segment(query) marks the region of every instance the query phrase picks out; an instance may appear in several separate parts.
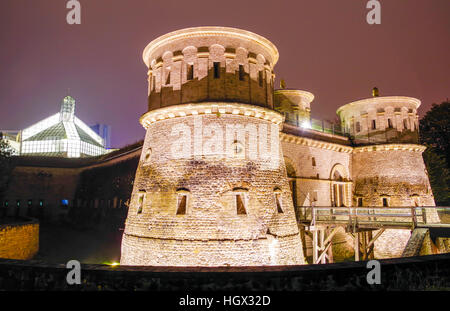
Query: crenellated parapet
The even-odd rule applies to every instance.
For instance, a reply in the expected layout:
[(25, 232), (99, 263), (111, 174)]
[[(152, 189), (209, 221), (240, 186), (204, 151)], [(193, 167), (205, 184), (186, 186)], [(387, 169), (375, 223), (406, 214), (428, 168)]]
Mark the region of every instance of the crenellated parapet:
[(387, 97), (374, 97), (353, 102), (338, 108), (337, 113), (346, 132), (352, 136), (357, 144), (386, 143), (418, 143), (418, 130), (419, 132), (417, 110), (421, 103), (418, 99), (409, 97), (399, 96), (389, 96)]
[(149, 110), (173, 105), (206, 101), (229, 101), (246, 103), (269, 108), (273, 108), (273, 82), (274, 78), (273, 69), (279, 57), (276, 47), (268, 40), (256, 34), (238, 29), (222, 27), (198, 27), (185, 29), (169, 33), (154, 40), (144, 49), (143, 58), (148, 68), (149, 96)]

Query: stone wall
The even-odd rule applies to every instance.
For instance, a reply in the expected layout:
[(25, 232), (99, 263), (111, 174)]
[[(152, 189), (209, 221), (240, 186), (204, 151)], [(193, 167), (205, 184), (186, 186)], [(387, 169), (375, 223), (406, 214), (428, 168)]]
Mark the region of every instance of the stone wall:
[[(140, 120), (148, 129), (136, 177), (123, 240), (121, 264), (132, 265), (209, 265), (239, 265), (304, 264), (301, 244), (278, 136), (282, 119), (280, 115), (270, 110), (243, 104), (216, 103), (183, 106), (173, 107), (173, 116), (166, 119), (158, 118), (159, 111), (150, 112)], [(185, 208), (181, 214), (178, 210), (181, 196), (187, 196)], [(242, 199), (244, 210), (238, 211), (237, 196)], [(278, 195), (281, 212), (277, 207)], [(211, 149), (207, 149), (208, 144), (212, 144)], [(184, 117), (176, 116), (182, 112)]]
[[(44, 290), (101, 291), (105, 290), (130, 291), (142, 290), (153, 291), (207, 291), (211, 292), (234, 291), (344, 291), (367, 290), (372, 291), (383, 290), (450, 290), (450, 254), (381, 260), (381, 284), (368, 285), (366, 279), (369, 269), (366, 268), (367, 262), (350, 262), (324, 265), (257, 267), (224, 267), (220, 268), (194, 267), (111, 267), (103, 265), (81, 265), (81, 285), (68, 285), (65, 279), (69, 270), (63, 265), (51, 265), (29, 261), (0, 260), (0, 290), (16, 291), (21, 290)], [(177, 305), (174, 300), (173, 309)]]
[[(5, 224), (0, 223), (0, 258), (15, 259), (27, 260), (32, 258), (39, 251), (39, 223), (35, 220), (22, 221), (16, 220), (10, 222)], [(3, 218), (3, 222), (7, 220)]]
[[(79, 178), (80, 169), (74, 168), (18, 166), (13, 171), (12, 178), (5, 196), (3, 200), (3, 208), (6, 208), (6, 214), (10, 216), (27, 216), (51, 219), (58, 219), (65, 216), (68, 211), (68, 207), (62, 205), (62, 200), (69, 200), (70, 204), (75, 195), (75, 191)], [(6, 207), (6, 201), (9, 205)]]
[[(88, 222), (107, 213), (109, 208), (117, 210), (122, 207), (122, 214), (119, 218), (123, 222), (126, 216), (127, 207), (126, 203), (130, 199), (133, 180), (141, 150), (140, 146), (134, 146), (134, 150), (124, 150), (118, 153), (95, 158), (77, 159), (29, 157), (18, 158), (17, 165), (13, 171), (11, 181), (4, 197), (0, 202), (0, 216), (23, 216), (36, 217), (43, 221), (60, 221), (72, 217)], [(67, 205), (63, 204), (62, 200), (67, 200)]]

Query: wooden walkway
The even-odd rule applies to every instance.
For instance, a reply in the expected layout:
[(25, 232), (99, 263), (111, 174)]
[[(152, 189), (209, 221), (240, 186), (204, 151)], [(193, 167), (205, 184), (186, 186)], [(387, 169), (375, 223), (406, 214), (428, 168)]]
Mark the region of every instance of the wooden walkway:
[(377, 238), (387, 229), (406, 229), (413, 230), (417, 228), (426, 228), (434, 232), (439, 232), (440, 236), (450, 237), (450, 223), (439, 223), (439, 219), (438, 212), (450, 213), (450, 207), (437, 207), (433, 206), (431, 207), (297, 207), (295, 211), (299, 226), (304, 226), (304, 234), (311, 236), (313, 248), (313, 263), (317, 264), (322, 263), (333, 262), (332, 250), (331, 249), (333, 236), (336, 234), (339, 228), (344, 228), (354, 240), (355, 258), (356, 261), (369, 259), (373, 259), (374, 255), (374, 244)]

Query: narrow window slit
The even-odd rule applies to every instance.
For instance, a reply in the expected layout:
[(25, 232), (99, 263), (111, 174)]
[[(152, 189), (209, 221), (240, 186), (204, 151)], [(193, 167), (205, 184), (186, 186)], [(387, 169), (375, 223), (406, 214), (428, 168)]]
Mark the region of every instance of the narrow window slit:
[(235, 196), (236, 202), (237, 214), (239, 215), (243, 215), (247, 214), (245, 207), (243, 196), (242, 194), (236, 194)]
[(220, 62), (214, 62), (214, 78), (216, 79), (220, 78)]

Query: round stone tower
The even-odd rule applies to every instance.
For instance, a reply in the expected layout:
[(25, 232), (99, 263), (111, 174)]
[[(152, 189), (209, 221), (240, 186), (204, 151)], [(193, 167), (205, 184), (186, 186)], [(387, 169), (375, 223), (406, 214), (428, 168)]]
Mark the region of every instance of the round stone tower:
[(291, 124), (299, 126), (309, 127), (311, 118), (311, 110), (310, 105), (314, 98), (314, 95), (311, 93), (306, 91), (290, 89), (280, 89), (274, 91), (274, 108), (278, 111), (283, 114), (285, 118), (285, 122)]
[(180, 30), (165, 35), (151, 42), (144, 51), (143, 58), (149, 69), (149, 111), (141, 117), (140, 122), (147, 130), (142, 153), (136, 175), (122, 242), (121, 265), (198, 266), (226, 266), (285, 265), (305, 263), (278, 134), (284, 118), (273, 109), (273, 69), (278, 59), (278, 52), (275, 46), (265, 38), (250, 32), (237, 29), (220, 27), (200, 27)]
[[(354, 188), (353, 206), (384, 207), (388, 210), (397, 207), (420, 207), (435, 206), (434, 200), (422, 154), (426, 148), (418, 143), (418, 124), (417, 109), (421, 104), (420, 100), (414, 98), (394, 96), (388, 97), (375, 97), (357, 101), (341, 107), (337, 111), (343, 125), (353, 138), (356, 145), (353, 151), (352, 160), (352, 176)], [(411, 234), (410, 230), (401, 230), (387, 229), (375, 243), (375, 254), (377, 258), (400, 257)], [(435, 223), (440, 221), (435, 209), (418, 208), (417, 212), (422, 215), (418, 220), (430, 223)]]
[(376, 96), (372, 98), (356, 101), (340, 107), (337, 111), (346, 133), (350, 133), (356, 144), (391, 143), (418, 143), (418, 119), (417, 110), (421, 103), (418, 99), (409, 97), (397, 96), (380, 97)]

